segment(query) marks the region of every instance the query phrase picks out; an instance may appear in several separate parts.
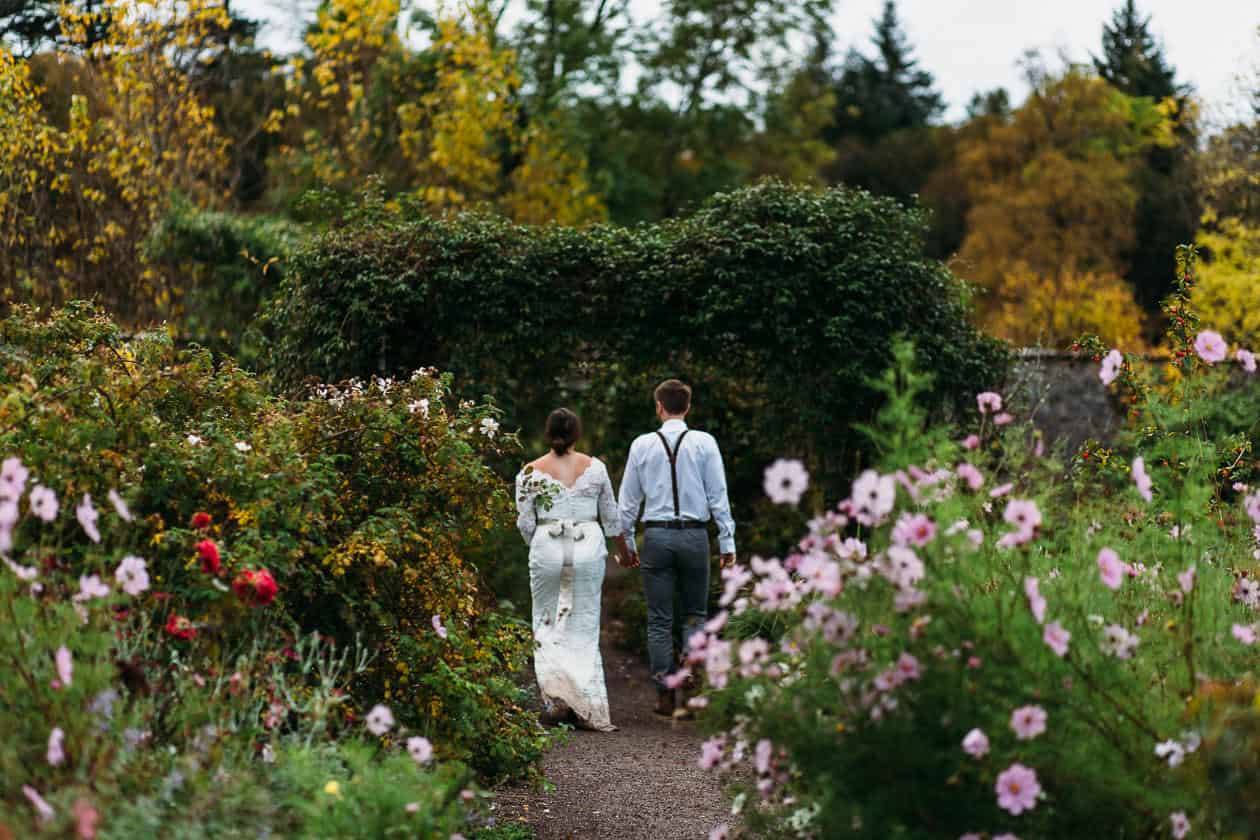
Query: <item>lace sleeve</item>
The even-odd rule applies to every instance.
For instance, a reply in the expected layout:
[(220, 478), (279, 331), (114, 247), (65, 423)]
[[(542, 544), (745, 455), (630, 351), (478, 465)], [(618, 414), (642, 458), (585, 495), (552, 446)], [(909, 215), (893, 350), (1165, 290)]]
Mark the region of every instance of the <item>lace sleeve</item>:
[(599, 519), (605, 534), (608, 538), (613, 538), (623, 533), (619, 508), (606, 467), (601, 463), (601, 480), (599, 489), (598, 504)]
[(516, 486), (517, 526), (527, 545), (530, 545), (537, 527), (537, 516), (534, 491), (528, 475), (529, 467), (519, 472), (516, 478)]

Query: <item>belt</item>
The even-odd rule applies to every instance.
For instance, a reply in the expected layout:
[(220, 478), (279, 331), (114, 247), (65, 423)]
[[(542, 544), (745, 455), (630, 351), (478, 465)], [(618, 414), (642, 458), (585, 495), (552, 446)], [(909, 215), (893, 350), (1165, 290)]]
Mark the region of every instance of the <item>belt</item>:
[(645, 521), (642, 526), (647, 529), (657, 528), (674, 530), (695, 529), (702, 529), (707, 527), (709, 521), (689, 520), (680, 520)]
[(581, 540), (586, 535), (577, 526), (590, 523), (591, 525), (598, 522), (594, 519), (579, 520), (567, 519), (543, 518), (538, 520), (538, 525), (549, 526), (549, 535), (553, 537), (559, 537), (568, 532), (572, 533), (574, 541)]

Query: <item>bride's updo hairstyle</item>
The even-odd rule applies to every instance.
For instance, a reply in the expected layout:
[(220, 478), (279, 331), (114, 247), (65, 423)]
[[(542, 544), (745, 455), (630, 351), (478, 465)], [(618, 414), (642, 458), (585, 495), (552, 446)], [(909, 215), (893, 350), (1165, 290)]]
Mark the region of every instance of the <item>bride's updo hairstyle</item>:
[(552, 450), (558, 455), (564, 455), (569, 451), (581, 436), (581, 421), (575, 413), (566, 408), (557, 408), (548, 416), (545, 431), (545, 440)]

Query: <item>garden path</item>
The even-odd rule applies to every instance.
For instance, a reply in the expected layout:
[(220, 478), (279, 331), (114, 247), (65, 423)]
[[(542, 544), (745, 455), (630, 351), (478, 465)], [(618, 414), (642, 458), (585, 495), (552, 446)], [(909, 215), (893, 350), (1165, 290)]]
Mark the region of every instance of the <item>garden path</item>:
[(619, 649), (612, 641), (618, 635), (606, 604), (631, 580), (610, 560), (606, 587), (602, 647), (612, 718), (620, 730), (612, 733), (577, 731), (545, 756), (542, 771), (555, 788), (551, 793), (518, 786), (501, 790), (496, 797), (496, 815), (500, 822), (518, 822), (530, 826), (541, 840), (705, 840), (714, 826), (730, 818), (717, 775), (697, 767), (702, 738), (694, 722), (661, 720), (651, 712), (656, 694), (642, 656)]

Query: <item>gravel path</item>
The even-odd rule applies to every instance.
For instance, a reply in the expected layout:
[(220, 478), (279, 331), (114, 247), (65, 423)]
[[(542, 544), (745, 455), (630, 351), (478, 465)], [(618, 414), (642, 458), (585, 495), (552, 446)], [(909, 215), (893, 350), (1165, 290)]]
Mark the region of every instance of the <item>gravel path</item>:
[[(730, 818), (717, 776), (696, 766), (702, 738), (693, 722), (664, 720), (651, 713), (656, 694), (646, 665), (640, 656), (617, 649), (609, 640), (617, 636), (606, 607), (602, 648), (613, 723), (620, 729), (612, 733), (577, 731), (547, 754), (543, 762), (544, 775), (556, 787), (551, 793), (518, 787), (498, 791), (496, 813), (500, 822), (522, 822), (534, 828), (538, 840), (707, 840), (712, 827)], [(604, 604), (623, 586), (637, 581), (610, 561)]]

